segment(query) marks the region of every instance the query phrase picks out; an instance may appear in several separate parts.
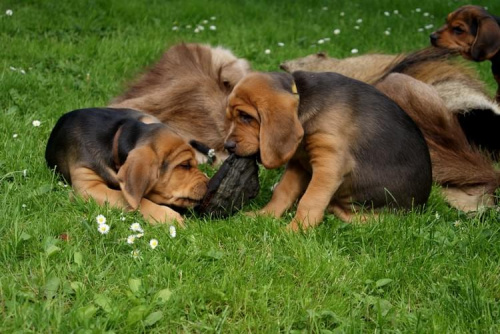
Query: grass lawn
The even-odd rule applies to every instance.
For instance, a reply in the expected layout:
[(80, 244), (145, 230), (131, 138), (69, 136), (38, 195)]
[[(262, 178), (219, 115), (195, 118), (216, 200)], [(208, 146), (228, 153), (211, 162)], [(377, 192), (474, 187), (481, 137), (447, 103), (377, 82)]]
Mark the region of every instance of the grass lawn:
[[(171, 237), (168, 226), (149, 226), (135, 213), (122, 214), (117, 210), (69, 199), (70, 191), (45, 167), (44, 152), (49, 133), (59, 116), (73, 109), (103, 105), (123, 90), (125, 83), (158, 58), (171, 45), (183, 41), (222, 45), (250, 61), (255, 70), (276, 71), (280, 62), (324, 50), (336, 58), (371, 52), (397, 53), (427, 47), (429, 33), (442, 24), (447, 13), (468, 2), (447, 0), (282, 1), (104, 1), (2, 0), (0, 8), (0, 333), (35, 333), (234, 332), (274, 333), (281, 332), (400, 332), (443, 333), (500, 332), (500, 211), (493, 209), (469, 216), (448, 207), (435, 187), (425, 210), (420, 213), (386, 214), (365, 225), (348, 225), (329, 214), (317, 229), (293, 235), (282, 230), (294, 215), (292, 211), (282, 219), (250, 218), (240, 214), (222, 221), (187, 217), (188, 228)], [(261, 207), (270, 198), (272, 185), (279, 179), (279, 171), (260, 171), (261, 193), (248, 209)], [(129, 246), (126, 241), (133, 221), (142, 224), (145, 236)], [(487, 63), (475, 65), (493, 93), (494, 86)], [(111, 227), (109, 234), (99, 234), (95, 218), (102, 213)], [(493, 0), (481, 2), (493, 13), (500, 14), (500, 2)], [(160, 242), (155, 250), (148, 246), (152, 237)], [(194, 32), (199, 24), (205, 29)]]

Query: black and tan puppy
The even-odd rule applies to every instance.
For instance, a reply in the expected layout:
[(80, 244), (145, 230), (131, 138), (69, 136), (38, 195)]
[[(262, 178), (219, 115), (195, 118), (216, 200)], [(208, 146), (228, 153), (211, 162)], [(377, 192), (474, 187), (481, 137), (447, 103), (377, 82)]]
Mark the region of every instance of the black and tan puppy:
[(62, 116), (55, 126), (48, 141), (45, 155), (48, 166), (57, 170), (72, 186), (77, 194), (87, 198), (92, 198), (101, 205), (107, 202), (113, 206), (126, 209), (139, 210), (149, 222), (162, 222), (175, 220), (182, 225), (183, 220), (179, 213), (164, 205), (170, 205), (178, 207), (192, 207), (204, 196), (208, 179), (197, 167), (194, 150), (181, 138), (153, 117), (134, 110), (123, 109), (119, 112), (110, 108), (92, 108), (72, 111)]
[(429, 151), (421, 133), (409, 116), (394, 102), (371, 86), (335, 73), (300, 72), (290, 73), (251, 73), (239, 82), (230, 96), (227, 117), (232, 123), (225, 147), (240, 156), (247, 156), (259, 153), (262, 164), (267, 168), (276, 168), (286, 164), (284, 175), (275, 189), (271, 200), (259, 213), (280, 217), (301, 196), (295, 217), (287, 228), (295, 230), (320, 224), (327, 208), (343, 220), (350, 221), (357, 210), (363, 207), (368, 209), (389, 206), (408, 208), (424, 204), (429, 196), (432, 180)]
[(459, 8), (448, 15), (446, 20), (446, 24), (430, 35), (431, 45), (438, 47), (458, 51), (464, 58), (475, 61), (479, 61), (490, 60), (492, 64), (492, 72), (498, 85), (496, 96), (496, 101), (500, 103), (500, 17), (491, 14), (482, 7), (471, 5), (467, 5)]

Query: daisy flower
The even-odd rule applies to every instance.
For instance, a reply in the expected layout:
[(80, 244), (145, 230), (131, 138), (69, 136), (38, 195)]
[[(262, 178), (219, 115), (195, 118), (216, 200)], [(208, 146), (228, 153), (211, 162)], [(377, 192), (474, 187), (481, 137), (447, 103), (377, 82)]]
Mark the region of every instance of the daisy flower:
[(156, 239), (151, 239), (149, 243), (151, 248), (154, 249), (158, 246), (158, 240)]
[(284, 47), (286, 45), (282, 42), (278, 42), (277, 45), (281, 47)]
[(134, 235), (129, 235), (127, 239), (127, 243), (129, 244), (133, 244), (135, 241), (136, 236)]
[(7, 16), (12, 16), (13, 15), (13, 11), (11, 9), (7, 9), (5, 13)]
[(131, 256), (136, 259), (140, 257), (140, 250), (136, 249), (131, 251)]
[(33, 122), (32, 120), (32, 125), (35, 127), (39, 127), (41, 124), (42, 123), (38, 120), (34, 120)]
[(352, 55), (353, 54), (357, 54), (359, 52), (358, 49), (355, 48), (351, 50)]
[(110, 228), (110, 226), (104, 223), (103, 224), (99, 224), (98, 229), (98, 231), (102, 234), (107, 234), (109, 232)]
[(144, 232), (142, 228), (139, 223), (135, 222), (136, 223), (131, 224), (130, 229), (131, 230), (135, 232), (139, 232), (142, 233)]
[(104, 215), (100, 214), (96, 217), (96, 221), (99, 225), (107, 223), (106, 222), (106, 217)]
[(175, 238), (176, 236), (176, 230), (175, 225), (174, 227), (173, 225), (169, 227), (169, 233), (172, 238)]
[(266, 54), (270, 54), (271, 52), (271, 50), (269, 49), (267, 49), (263, 52)]
[(140, 234), (136, 234), (135, 237), (136, 238), (140, 238), (144, 236), (144, 234), (142, 233), (138, 233)]
[(337, 35), (340, 34), (341, 30), (339, 29), (334, 29), (333, 32), (333, 34)]
[(217, 29), (215, 25), (210, 25), (209, 28), (210, 30), (215, 31)]
[(14, 138), (17, 138), (18, 136), (18, 134), (16, 133), (15, 134), (14, 133), (12, 137)]

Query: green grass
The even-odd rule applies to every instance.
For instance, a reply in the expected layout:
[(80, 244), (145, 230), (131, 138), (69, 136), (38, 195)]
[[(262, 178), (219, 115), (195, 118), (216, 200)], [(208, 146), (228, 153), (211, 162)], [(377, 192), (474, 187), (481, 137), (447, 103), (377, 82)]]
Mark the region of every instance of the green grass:
[[(417, 31), (429, 24), (440, 26), (448, 12), (467, 2), (463, 1), (337, 1), (291, 1), (287, 2), (245, 1), (17, 1), (5, 0), (0, 3), (0, 320), (0, 333), (29, 332), (127, 333), (132, 332), (383, 332), (460, 333), (500, 331), (500, 213), (493, 209), (469, 216), (446, 206), (436, 186), (425, 210), (420, 213), (386, 214), (366, 225), (348, 225), (329, 215), (319, 227), (304, 234), (289, 234), (283, 229), (294, 214), (290, 212), (282, 219), (250, 218), (240, 213), (224, 221), (187, 217), (188, 228), (171, 238), (167, 226), (148, 226), (134, 213), (125, 214), (125, 222), (120, 220), (120, 211), (69, 198), (70, 191), (45, 167), (44, 148), (52, 127), (62, 113), (82, 107), (103, 106), (146, 66), (156, 60), (168, 46), (183, 41), (222, 45), (248, 59), (256, 70), (277, 70), (280, 62), (323, 50), (336, 57), (347, 57), (355, 47), (361, 54), (371, 52), (398, 53), (427, 46), (431, 28)], [(279, 171), (261, 171), (262, 192), (248, 209), (263, 206), (271, 194), (270, 188), (279, 178)], [(142, 252), (137, 260), (130, 255), (133, 248), (125, 242), (131, 222), (141, 221), (146, 235), (133, 246)], [(108, 235), (98, 234), (94, 217), (103, 213), (112, 227)], [(488, 63), (475, 65), (493, 92)], [(193, 33), (193, 27), (206, 19), (218, 29)], [(500, 13), (498, 1), (483, 1), (493, 13)], [(149, 249), (148, 240), (158, 238), (159, 248)], [(41, 127), (33, 127), (32, 120), (41, 120)], [(332, 33), (335, 28), (341, 29), (339, 36)], [(12, 17), (3, 13), (12, 8)], [(321, 38), (331, 39), (318, 45)]]

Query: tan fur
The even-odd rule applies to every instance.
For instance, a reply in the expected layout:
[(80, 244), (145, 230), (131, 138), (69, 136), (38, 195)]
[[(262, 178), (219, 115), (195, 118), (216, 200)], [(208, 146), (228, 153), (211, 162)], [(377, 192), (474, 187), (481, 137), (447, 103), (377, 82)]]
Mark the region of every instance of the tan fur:
[(494, 206), (494, 192), (499, 185), (499, 174), (493, 167), (492, 161), (468, 143), (467, 139), (461, 129), (457, 119), (449, 113), (443, 101), (433, 87), (406, 75), (394, 73), (375, 86), (395, 101), (405, 110), (421, 129), (429, 146), (433, 167), (433, 180), (443, 186), (443, 193), (451, 205), (465, 211), (474, 211), (483, 206)]
[[(170, 48), (156, 64), (133, 83), (125, 93), (112, 101), (111, 107), (136, 109), (155, 116), (186, 140), (196, 140), (216, 150), (221, 159), (225, 155), (223, 147), (224, 139), (228, 129), (225, 120), (225, 113), (227, 98), (234, 86), (249, 70), (249, 65), (246, 60), (237, 58), (229, 51), (220, 47), (213, 48), (207, 45), (193, 44), (180, 44)], [(199, 161), (203, 160), (202, 156), (198, 156)]]

